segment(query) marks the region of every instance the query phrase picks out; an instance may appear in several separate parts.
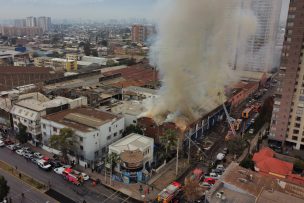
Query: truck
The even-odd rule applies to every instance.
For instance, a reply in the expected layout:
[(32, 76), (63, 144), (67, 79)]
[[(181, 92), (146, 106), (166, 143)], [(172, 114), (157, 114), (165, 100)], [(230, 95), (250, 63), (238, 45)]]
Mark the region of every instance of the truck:
[(157, 201), (160, 203), (168, 203), (172, 201), (176, 195), (180, 192), (181, 188), (181, 184), (175, 181), (176, 182), (173, 182), (160, 192), (157, 197)]

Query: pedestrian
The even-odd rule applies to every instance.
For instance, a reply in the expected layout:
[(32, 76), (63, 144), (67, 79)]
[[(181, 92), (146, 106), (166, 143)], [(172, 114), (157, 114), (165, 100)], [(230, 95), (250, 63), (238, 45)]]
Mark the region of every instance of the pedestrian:
[(23, 174), (19, 173), (19, 177), (21, 180), (22, 175)]
[(150, 191), (149, 186), (147, 189), (147, 192), (149, 195)]
[(13, 198), (9, 197), (9, 203), (12, 203), (12, 199)]
[(152, 184), (151, 188), (152, 192), (154, 188)]
[(24, 198), (25, 194), (24, 196), (24, 193), (21, 193), (22, 198)]
[(16, 164), (15, 168), (17, 171), (18, 168)]
[(94, 172), (94, 168), (92, 166), (92, 170), (91, 168), (92, 174)]

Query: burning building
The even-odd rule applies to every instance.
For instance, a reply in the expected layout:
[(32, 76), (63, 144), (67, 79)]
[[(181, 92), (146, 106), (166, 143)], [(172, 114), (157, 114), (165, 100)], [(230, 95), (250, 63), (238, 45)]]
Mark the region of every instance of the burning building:
[[(219, 105), (211, 111), (207, 112), (208, 111), (202, 112), (201, 117), (194, 121), (190, 123), (188, 123), (183, 120), (178, 120), (159, 123), (152, 118), (148, 117), (142, 117), (138, 119), (138, 126), (143, 130), (145, 135), (154, 139), (157, 144), (160, 140), (159, 138), (164, 135), (165, 132), (170, 129), (178, 133), (180, 140), (184, 141), (188, 138), (186, 137), (190, 137), (194, 140), (200, 138), (206, 134), (214, 126), (225, 118), (225, 114), (224, 110), (223, 105)], [(227, 102), (225, 104), (228, 111), (230, 110), (231, 104)]]

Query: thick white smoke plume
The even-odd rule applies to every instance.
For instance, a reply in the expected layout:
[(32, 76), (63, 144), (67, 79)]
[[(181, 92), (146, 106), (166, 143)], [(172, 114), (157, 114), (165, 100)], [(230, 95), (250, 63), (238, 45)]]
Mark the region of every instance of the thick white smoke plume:
[[(221, 103), (218, 96), (219, 91), (223, 92), (224, 86), (238, 79), (233, 76), (232, 68), (236, 59), (235, 53), (243, 49), (248, 38), (255, 32), (256, 22), (255, 18), (250, 11), (242, 9), (241, 0), (160, 0), (163, 5), (163, 9), (158, 10), (157, 14), (160, 16), (158, 20), (158, 34), (157, 39), (151, 49), (150, 58), (150, 63), (159, 69), (162, 83), (162, 87), (159, 93), (159, 98), (149, 102), (147, 105), (148, 110), (145, 115), (154, 118), (157, 122), (170, 121), (181, 122), (185, 124), (193, 121), (199, 117), (203, 111), (211, 110)], [(238, 58), (243, 57), (238, 54)]]

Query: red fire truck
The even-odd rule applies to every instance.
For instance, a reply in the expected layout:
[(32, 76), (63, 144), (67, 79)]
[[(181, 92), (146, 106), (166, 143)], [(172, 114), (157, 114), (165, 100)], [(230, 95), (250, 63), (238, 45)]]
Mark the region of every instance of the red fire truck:
[(158, 200), (158, 202), (163, 203), (168, 203), (172, 201), (174, 197), (178, 194), (181, 189), (181, 184), (177, 182), (172, 182), (171, 184), (164, 189), (159, 193), (157, 198)]

